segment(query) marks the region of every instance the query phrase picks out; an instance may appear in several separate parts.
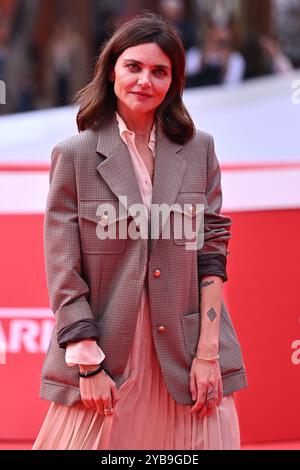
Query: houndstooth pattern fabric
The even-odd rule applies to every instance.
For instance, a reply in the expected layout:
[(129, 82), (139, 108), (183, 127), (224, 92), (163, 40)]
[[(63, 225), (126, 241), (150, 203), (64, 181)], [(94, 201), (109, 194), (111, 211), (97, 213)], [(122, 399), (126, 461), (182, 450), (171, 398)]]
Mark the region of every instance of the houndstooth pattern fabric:
[[(115, 208), (115, 216), (107, 215), (108, 226), (113, 224), (117, 230), (126, 221), (127, 226), (137, 223), (130, 209), (125, 215), (118, 202), (122, 196), (127, 196), (127, 208), (143, 202), (128, 149), (119, 136), (117, 122), (113, 119), (97, 131), (87, 130), (60, 143), (53, 150), (51, 159), (50, 182), (44, 221), (44, 241), (46, 272), (50, 306), (56, 317), (56, 324), (42, 370), (41, 398), (69, 405), (80, 401), (78, 367), (69, 368), (65, 362), (65, 350), (57, 345), (57, 332), (81, 319), (95, 319), (99, 328), (99, 345), (106, 355), (103, 365), (110, 373), (119, 388), (123, 382), (123, 374), (132, 345), (144, 282), (148, 287), (153, 338), (159, 362), (168, 390), (175, 401), (182, 404), (192, 404), (189, 388), (189, 372), (200, 334), (200, 307), (197, 256), (206, 253), (220, 253), (226, 255), (230, 232), (231, 219), (220, 213), (222, 202), (219, 165), (215, 154), (213, 140), (209, 134), (197, 130), (195, 138), (183, 146), (170, 141), (157, 126), (156, 147), (156, 165), (153, 186), (152, 204), (205, 205), (205, 222), (204, 245), (197, 250), (185, 250), (186, 238), (174, 238), (174, 216), (170, 213), (170, 239), (162, 238), (162, 224), (154, 219), (159, 235), (159, 239), (99, 239), (95, 232), (101, 215), (96, 208), (108, 203)], [(222, 299), (219, 345), (220, 363), (225, 396), (248, 385), (240, 347), (225, 304)], [(160, 276), (153, 275), (159, 269)]]

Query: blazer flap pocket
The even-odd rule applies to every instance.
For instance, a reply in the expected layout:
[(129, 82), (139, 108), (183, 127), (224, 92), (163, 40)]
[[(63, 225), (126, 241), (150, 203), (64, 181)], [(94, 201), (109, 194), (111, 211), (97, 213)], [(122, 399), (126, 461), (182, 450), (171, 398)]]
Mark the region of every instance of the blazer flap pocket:
[(107, 226), (127, 219), (129, 215), (122, 205), (119, 207), (118, 201), (111, 200), (103, 201), (105, 200), (97, 201), (79, 201), (79, 218), (88, 220), (98, 224), (99, 223), (104, 226)]
[(174, 243), (177, 245), (186, 245), (188, 243), (192, 243), (191, 247), (195, 248), (195, 242), (200, 241), (200, 237), (204, 231), (204, 213), (207, 202), (206, 201), (206, 196), (204, 192), (190, 193), (179, 192), (175, 202), (172, 206), (173, 216), (173, 233)]
[[(81, 233), (81, 248), (84, 253), (89, 254), (115, 254), (124, 252), (125, 246), (125, 242), (127, 231), (127, 212), (123, 207), (123, 213), (119, 211), (119, 206), (118, 201), (110, 200), (106, 201), (102, 200), (92, 200), (90, 201), (79, 201), (79, 226)], [(124, 223), (124, 230), (121, 224)]]
[(192, 218), (199, 214), (204, 213), (204, 210), (207, 204), (206, 196), (204, 192), (190, 193), (185, 193), (181, 192), (180, 194), (179, 192), (175, 203), (171, 206), (175, 213), (179, 213), (187, 216)]

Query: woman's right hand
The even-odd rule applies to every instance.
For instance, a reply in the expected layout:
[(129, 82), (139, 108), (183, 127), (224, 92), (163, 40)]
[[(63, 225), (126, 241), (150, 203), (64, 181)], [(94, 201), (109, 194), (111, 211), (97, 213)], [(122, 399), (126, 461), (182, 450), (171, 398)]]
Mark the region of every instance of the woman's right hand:
[[(100, 373), (90, 377), (80, 378), (80, 392), (82, 400), (85, 406), (90, 409), (96, 409), (101, 414), (107, 416), (111, 416), (115, 405), (119, 399), (119, 394), (115, 383), (110, 376), (105, 373), (105, 371), (101, 371)], [(80, 372), (91, 371), (97, 369), (100, 365), (94, 366), (96, 365), (90, 366), (85, 365), (80, 367)]]

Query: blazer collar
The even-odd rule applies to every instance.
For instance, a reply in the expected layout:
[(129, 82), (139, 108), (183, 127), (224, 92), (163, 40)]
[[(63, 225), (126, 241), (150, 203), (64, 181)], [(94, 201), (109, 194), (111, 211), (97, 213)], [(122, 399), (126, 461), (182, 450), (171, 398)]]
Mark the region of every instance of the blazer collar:
[[(97, 152), (106, 157), (97, 167), (99, 173), (123, 205), (121, 196), (127, 196), (127, 208), (130, 215), (130, 209), (135, 204), (143, 204), (142, 197), (140, 191), (133, 164), (127, 147), (120, 137), (117, 121), (115, 115), (99, 130), (97, 148)], [(187, 165), (186, 161), (180, 156), (179, 152), (183, 146), (171, 141), (164, 133), (161, 129), (160, 125), (156, 125), (156, 145), (155, 156), (156, 160), (152, 194), (152, 204), (166, 204), (170, 206), (175, 202)], [(157, 224), (154, 233), (161, 233), (162, 226), (159, 226), (159, 221), (152, 217), (151, 224)], [(153, 250), (156, 240), (149, 240), (150, 249)]]

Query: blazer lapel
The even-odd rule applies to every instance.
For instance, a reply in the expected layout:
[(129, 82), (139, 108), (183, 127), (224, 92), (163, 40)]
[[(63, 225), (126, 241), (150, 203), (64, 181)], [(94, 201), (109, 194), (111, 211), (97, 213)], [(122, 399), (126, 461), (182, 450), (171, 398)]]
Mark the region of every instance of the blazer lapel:
[(158, 126), (156, 137), (156, 158), (152, 198), (152, 211), (151, 224), (152, 234), (155, 234), (155, 238), (150, 237), (149, 243), (150, 253), (154, 249), (157, 239), (162, 232), (163, 224), (158, 221), (162, 218), (155, 217), (155, 208), (153, 214), (153, 205), (157, 205), (166, 204), (170, 206), (175, 202), (187, 165), (186, 161), (177, 153), (183, 146), (169, 140)]
[[(107, 157), (97, 167), (98, 171), (111, 190), (117, 197), (122, 205), (128, 210), (129, 214), (131, 214), (130, 208), (135, 204), (143, 204), (142, 198), (132, 161), (127, 146), (122, 140), (120, 136), (117, 122), (115, 116), (105, 126), (100, 129), (97, 148), (97, 152)], [(124, 201), (124, 196), (128, 198)]]

